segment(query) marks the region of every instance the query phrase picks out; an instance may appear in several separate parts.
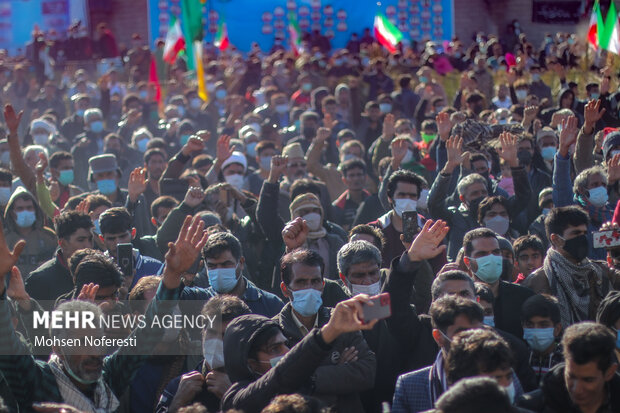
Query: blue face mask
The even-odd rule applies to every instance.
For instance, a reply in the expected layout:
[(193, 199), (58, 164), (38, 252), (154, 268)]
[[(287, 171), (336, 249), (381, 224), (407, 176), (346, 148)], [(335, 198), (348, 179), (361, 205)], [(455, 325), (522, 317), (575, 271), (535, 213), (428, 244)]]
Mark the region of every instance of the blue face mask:
[(83, 109), (80, 109), (76, 110), (76, 112), (77, 116), (82, 117), (84, 116), (85, 110)]
[(12, 191), (11, 187), (0, 187), (0, 205), (6, 205), (10, 199), (12, 192)]
[(95, 219), (93, 222), (94, 228), (94, 230), (97, 235), (101, 235), (101, 231), (99, 221), (99, 219)]
[(183, 106), (177, 106), (178, 113), (180, 118), (183, 118), (185, 114), (185, 107)]
[(549, 208), (543, 208), (542, 210), (542, 214), (545, 216), (547, 216), (551, 209)]
[(246, 151), (248, 156), (255, 157), (256, 155), (256, 147), (258, 142), (251, 142), (246, 145)]
[(292, 291), (293, 299), (291, 303), (296, 312), (305, 317), (311, 316), (317, 313), (322, 304), (321, 292), (312, 288), (307, 289)]
[(594, 100), (595, 100), (599, 99), (600, 95), (599, 93), (591, 93), (591, 94), (590, 98)]
[(97, 187), (99, 191), (100, 192), (105, 195), (109, 195), (113, 193), (117, 190), (116, 181), (117, 180), (111, 179), (104, 179), (96, 182)]
[(226, 268), (208, 269), (207, 273), (210, 284), (216, 292), (221, 293), (228, 293), (234, 289), (238, 282), (236, 271), (236, 267), (232, 268)]
[(588, 199), (594, 206), (598, 207), (602, 207), (607, 203), (608, 199), (608, 194), (606, 186), (600, 186), (589, 190), (590, 197), (589, 195)]
[(424, 76), (419, 76), (419, 79), (420, 83), (426, 83), (428, 82), (428, 78)]
[(271, 358), (269, 361), (272, 368), (276, 366), (277, 364), (284, 356), (279, 356), (277, 357)]
[(104, 127), (103, 122), (101, 121), (93, 121), (90, 125), (90, 130), (95, 133), (100, 133), (103, 131)]
[(498, 281), (501, 275), (502, 271), (502, 256), (490, 254), (486, 256), (474, 259), (477, 264), (478, 268), (475, 274), (482, 282), (489, 284), (493, 284)]
[(226, 98), (227, 94), (226, 90), (222, 89), (217, 89), (215, 93), (216, 99), (221, 100), (225, 98)]
[(180, 136), (180, 142), (181, 146), (184, 146), (188, 142), (191, 135), (189, 134), (184, 134)]
[(483, 324), (484, 324), (491, 327), (495, 327), (494, 318), (493, 314), (489, 316), (484, 316), (483, 320)]
[(555, 340), (554, 333), (554, 328), (550, 327), (551, 328), (523, 328), (524, 335), (523, 336), (524, 340), (527, 342), (531, 349), (537, 352), (543, 352), (552, 345)]
[(272, 157), (270, 156), (263, 156), (261, 157), (260, 158), (260, 168), (266, 171), (270, 171)]
[(143, 153), (146, 152), (148, 143), (149, 143), (149, 139), (142, 139), (138, 141), (137, 140), (136, 144), (139, 151)]
[(541, 154), (544, 160), (553, 160), (555, 156), (557, 149), (552, 146), (548, 146), (543, 148), (542, 147)]
[(61, 184), (66, 186), (70, 184), (74, 181), (74, 172), (73, 168), (68, 170), (64, 170), (60, 171), (58, 180)]
[(33, 225), (36, 219), (36, 215), (34, 211), (33, 211), (23, 210), (25, 211), (20, 211), (16, 213), (16, 218), (17, 216), (16, 222), (19, 227), (23, 228), (27, 228)]

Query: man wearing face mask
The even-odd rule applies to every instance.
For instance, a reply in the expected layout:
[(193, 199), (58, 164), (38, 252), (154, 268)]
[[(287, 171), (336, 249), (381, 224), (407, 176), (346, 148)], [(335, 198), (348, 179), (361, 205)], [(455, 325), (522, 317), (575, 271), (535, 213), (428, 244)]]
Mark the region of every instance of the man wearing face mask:
[(215, 132), (215, 126), (210, 116), (204, 111), (202, 111), (203, 103), (196, 90), (189, 90), (184, 94), (187, 101), (187, 109), (184, 117), (192, 121), (197, 130), (207, 130)]
[(251, 313), (250, 309), (243, 301), (236, 297), (228, 295), (219, 295), (212, 298), (204, 305), (201, 314), (206, 317), (211, 317), (215, 314), (221, 314), (221, 323), (213, 328), (206, 322), (202, 334), (203, 358), (194, 370), (173, 379), (166, 385), (154, 412), (159, 413), (175, 412), (180, 408), (198, 402), (211, 411), (219, 411), (221, 399), (231, 384), (224, 368), (224, 353), (223, 340), (226, 327), (237, 317)]
[(60, 129), (61, 134), (70, 142), (73, 142), (78, 135), (84, 131), (84, 116), (86, 109), (91, 108), (91, 98), (86, 94), (76, 94), (71, 97), (71, 101), (73, 102), (75, 112), (71, 115), (62, 121)]
[[(450, 224), (451, 229), (449, 239), (447, 256), (454, 261), (463, 243), (463, 237), (466, 232), (478, 226), (478, 208), (480, 203), (489, 193), (488, 180), (476, 173), (472, 173), (463, 177), (458, 181), (457, 190), (461, 204), (457, 207), (450, 205), (448, 197), (452, 174), (457, 167), (462, 164), (467, 154), (463, 153), (463, 140), (457, 136), (453, 136), (446, 141), (447, 162), (433, 184), (429, 193), (428, 202), (429, 211), (432, 217), (444, 220)], [(519, 165), (517, 154), (517, 137), (508, 133), (501, 133), (500, 138), (501, 146), (498, 150), (498, 154), (511, 168), (516, 195), (508, 200), (512, 210), (518, 210), (529, 201), (531, 190), (525, 169)]]
[(592, 260), (587, 258), (589, 243), (587, 235), (589, 220), (588, 215), (578, 206), (568, 206), (552, 209), (545, 221), (546, 230), (551, 244), (541, 268), (532, 273), (521, 285), (530, 288), (537, 294), (543, 293), (555, 296), (559, 302), (562, 325), (566, 326), (585, 320), (594, 320), (597, 308), (603, 297), (612, 289), (618, 289), (620, 285), (620, 271), (609, 267), (605, 261)]
[(44, 214), (34, 196), (21, 186), (14, 191), (6, 205), (4, 213), (5, 235), (6, 241), (10, 248), (16, 245), (19, 240), (26, 240), (27, 244), (17, 264), (22, 274), (27, 275), (52, 257), (57, 247), (57, 240), (53, 231), (44, 225)]
[(245, 264), (241, 243), (235, 236), (227, 232), (218, 232), (210, 235), (202, 253), (210, 285), (208, 289), (196, 287), (186, 287), (182, 294), (182, 298), (188, 300), (205, 300), (220, 294), (228, 294), (238, 297), (246, 303), (253, 313), (271, 317), (277, 314), (283, 307), (282, 301), (276, 296), (259, 288), (243, 275)]
[(307, 111), (300, 116), (301, 135), (289, 141), (287, 144), (297, 143), (301, 144), (302, 150), (306, 153), (313, 139), (317, 136), (317, 131), (319, 124), (319, 117), (315, 112)]
[(11, 197), (12, 191), (12, 187), (13, 175), (8, 169), (0, 168), (0, 210), (4, 210), (6, 205)]
[(92, 108), (85, 111), (84, 118), (84, 131), (76, 137), (76, 143), (71, 150), (71, 152), (75, 160), (75, 182), (79, 187), (88, 188), (87, 176), (88, 178), (88, 159), (94, 156), (104, 153), (104, 138), (109, 132), (104, 128), (102, 111)]
[[(324, 307), (322, 302), (324, 262), (320, 255), (314, 251), (306, 249), (296, 249), (281, 258), (282, 292), (290, 301), (273, 320), (277, 322), (279, 327), (291, 346), (298, 343), (315, 328), (321, 328), (328, 323), (331, 315), (331, 309)], [(366, 343), (362, 335), (358, 333), (351, 333), (339, 337), (334, 343), (331, 355), (323, 359), (310, 378), (313, 394), (327, 404), (338, 407), (340, 412), (359, 412), (362, 408), (360, 393), (373, 387), (376, 365), (375, 356)]]
[(499, 243), (496, 233), (486, 228), (477, 228), (465, 234), (463, 241), (464, 253), (464, 261), (470, 275), (475, 281), (485, 283), (491, 290), (495, 298), (493, 305), (494, 318), (496, 327), (517, 337), (522, 337), (522, 329), (518, 313), (515, 313), (514, 308), (521, 308), (524, 301), (534, 294), (530, 289), (501, 280), (503, 262)]

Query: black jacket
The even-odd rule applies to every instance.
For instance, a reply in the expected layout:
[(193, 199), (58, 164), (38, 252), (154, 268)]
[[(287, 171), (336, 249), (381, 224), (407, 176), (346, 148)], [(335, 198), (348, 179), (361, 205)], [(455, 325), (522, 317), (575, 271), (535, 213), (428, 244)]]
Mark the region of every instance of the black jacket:
[(29, 275), (25, 282), (25, 287), (28, 294), (34, 299), (40, 302), (43, 307), (47, 309), (51, 309), (56, 299), (60, 296), (73, 290), (74, 286), (72, 277), (68, 268), (63, 265), (59, 258), (60, 251), (57, 251), (54, 257), (41, 265)]
[[(572, 403), (570, 396), (566, 388), (564, 377), (564, 373), (565, 363), (560, 363), (551, 369), (548, 374), (544, 377), (541, 389), (532, 392), (524, 395), (518, 400), (517, 405), (521, 407), (529, 409), (536, 412), (547, 413), (581, 413), (580, 409)], [(620, 373), (616, 372), (612, 378), (607, 384), (607, 400), (596, 413), (611, 413), (620, 412)]]
[[(335, 406), (338, 412), (346, 412), (357, 413), (364, 410), (360, 398), (361, 392), (372, 389), (375, 381), (376, 361), (374, 353), (370, 350), (361, 333), (355, 332), (341, 335), (332, 344), (333, 351), (324, 358), (312, 375), (313, 389), (312, 395), (322, 401), (328, 406)], [(289, 302), (273, 319), (277, 322), (288, 341), (288, 346), (292, 347), (301, 341), (304, 337), (293, 319), (292, 306)], [(354, 347), (358, 352), (358, 361), (338, 364), (342, 353), (347, 347)], [(331, 308), (321, 307), (317, 314), (317, 325), (319, 329), (327, 324), (331, 316)]]
[(503, 281), (499, 281), (498, 294), (493, 305), (494, 317), (496, 327), (509, 333), (519, 338), (523, 337), (523, 332), (520, 317), (520, 311), (523, 304), (527, 299), (534, 295), (534, 292), (528, 288), (515, 284), (510, 283)]
[(238, 317), (231, 322), (227, 327), (224, 338), (224, 350), (225, 368), (232, 385), (223, 397), (222, 402), (222, 410), (235, 409), (242, 410), (246, 413), (260, 412), (276, 396), (280, 394), (302, 393), (309, 394), (311, 376), (326, 356), (330, 354), (332, 346), (325, 343), (318, 329), (314, 329), (308, 334), (281, 359), (277, 365), (261, 376), (249, 369), (248, 362), (248, 354), (254, 341), (260, 333), (278, 325), (275, 321), (259, 315), (251, 314)]

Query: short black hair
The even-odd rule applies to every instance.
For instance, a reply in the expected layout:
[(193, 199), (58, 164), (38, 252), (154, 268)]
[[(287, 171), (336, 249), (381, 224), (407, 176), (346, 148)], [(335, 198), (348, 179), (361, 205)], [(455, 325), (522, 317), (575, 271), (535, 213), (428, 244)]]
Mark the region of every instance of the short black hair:
[(432, 303), (429, 311), (431, 318), (433, 328), (446, 332), (447, 328), (454, 324), (456, 317), (460, 315), (465, 315), (471, 321), (479, 321), (481, 324), (485, 316), (483, 310), (479, 303), (471, 300), (460, 297), (446, 296), (438, 299)]
[(550, 234), (555, 234), (562, 235), (565, 230), (570, 226), (588, 225), (589, 221), (589, 216), (581, 207), (575, 206), (566, 206), (562, 207), (552, 208), (545, 219), (545, 227), (547, 236), (550, 240)]
[(586, 364), (592, 362), (596, 362), (599, 369), (604, 372), (615, 362), (615, 358), (616, 338), (609, 328), (601, 324), (590, 322), (581, 322), (570, 326), (566, 329), (562, 341), (564, 356), (565, 360), (571, 360), (580, 365)]
[(273, 324), (273, 322), (270, 322), (270, 325), (265, 327), (257, 334), (256, 333), (252, 336), (253, 338), (250, 347), (248, 351), (248, 359), (252, 359), (257, 360), (257, 356), (258, 352), (274, 338), (277, 334), (282, 332), (282, 331), (277, 324)]
[(107, 257), (102, 254), (90, 254), (85, 257), (77, 266), (75, 273), (75, 294), (79, 294), (83, 286), (90, 283), (93, 283), (103, 287), (115, 286), (120, 287), (123, 281), (123, 275), (118, 266), (114, 263), (112, 259)]
[(460, 332), (453, 337), (446, 362), (446, 373), (448, 384), (452, 384), (463, 378), (478, 376), (484, 373), (489, 373), (499, 369), (507, 369), (511, 367), (513, 363), (513, 355), (507, 342), (497, 333), (493, 329), (480, 328)]
[(311, 180), (306, 178), (296, 180), (291, 186), (290, 189), (290, 198), (292, 202), (295, 198), (299, 195), (307, 193), (312, 193), (316, 195), (321, 200), (321, 189), (319, 185)]
[(277, 151), (278, 149), (276, 145), (273, 141), (261, 140), (263, 141), (259, 141), (255, 148), (256, 152), (256, 153), (259, 157), (263, 151), (268, 149), (272, 149)]
[(393, 199), (396, 189), (398, 182), (404, 182), (416, 185), (419, 194), (426, 183), (423, 177), (411, 171), (402, 169), (392, 173), (388, 179), (387, 188), (387, 196), (392, 199)]
[(607, 295), (601, 302), (599, 305), (596, 316), (596, 321), (610, 328), (613, 328), (620, 317), (620, 291), (610, 291)]
[(76, 211), (64, 211), (54, 218), (54, 226), (56, 234), (59, 239), (67, 239), (79, 229), (81, 228), (89, 230), (94, 226), (90, 216), (84, 213)]
[(237, 317), (247, 314), (252, 314), (251, 310), (245, 302), (236, 296), (225, 294), (217, 294), (217, 295), (209, 299), (202, 309), (201, 313), (206, 319), (210, 315), (217, 314), (222, 315), (220, 319), (222, 323), (228, 323)]
[(441, 288), (443, 283), (447, 281), (464, 281), (468, 282), (470, 286), (473, 293), (476, 294), (475, 285), (473, 280), (466, 272), (459, 270), (449, 270), (451, 271), (440, 272), (433, 281), (431, 288), (431, 296), (433, 301), (438, 299), (441, 295)]
[(473, 250), (473, 241), (477, 239), (484, 238), (491, 238), (498, 239), (496, 233), (490, 229), (486, 228), (477, 228), (467, 232), (464, 237), (463, 242), (464, 251), (466, 256), (470, 256)]
[(233, 257), (238, 261), (242, 258), (242, 247), (240, 242), (235, 236), (228, 232), (217, 232), (210, 235), (203, 249), (203, 257), (206, 261), (207, 258), (216, 258), (226, 251), (230, 251)]
[[(507, 213), (511, 212), (510, 211), (510, 206), (508, 201), (505, 197), (501, 196), (488, 196), (481, 201), (478, 208), (478, 222), (482, 225), (483, 220), (486, 213), (493, 208), (494, 205), (499, 204), (505, 207)], [(504, 235), (503, 233), (498, 235)]]
[(350, 229), (348, 238), (350, 242), (353, 235), (360, 234), (365, 234), (370, 236), (375, 239), (374, 245), (382, 251), (386, 242), (383, 233), (380, 229), (375, 226), (366, 224), (360, 224)]
[(281, 278), (285, 285), (290, 285), (293, 275), (293, 271), (292, 269), (293, 265), (298, 263), (313, 267), (319, 266), (321, 270), (321, 274), (323, 274), (325, 266), (324, 260), (318, 252), (308, 249), (297, 249), (284, 255), (280, 260)]
[(102, 252), (94, 249), (88, 248), (83, 248), (85, 249), (80, 249), (76, 251), (69, 257), (65, 257), (65, 259), (68, 259), (70, 273), (74, 279), (75, 283), (75, 276), (77, 267), (85, 257), (92, 255), (101, 255)]
[(144, 161), (145, 164), (149, 164), (148, 163), (153, 156), (161, 156), (165, 162), (166, 160), (167, 162), (168, 157), (166, 153), (162, 150), (159, 148), (152, 148), (150, 149), (149, 149), (145, 152), (143, 157)]
[(532, 249), (539, 252), (544, 256), (546, 253), (542, 242), (537, 235), (524, 235), (519, 237), (515, 240), (513, 244), (513, 248), (515, 255), (515, 259), (518, 259), (519, 253), (527, 249)]
[(67, 160), (72, 160), (73, 156), (68, 152), (64, 151), (60, 151), (52, 154), (49, 159), (49, 167), (54, 169), (58, 168), (60, 162)]
[(475, 291), (476, 295), (479, 299), (487, 302), (491, 304), (492, 306), (494, 303), (495, 297), (492, 291), (489, 286), (485, 284), (480, 282), (476, 282), (475, 285)]
[(505, 391), (495, 380), (488, 377), (473, 377), (463, 379), (443, 393), (436, 403), (436, 413), (478, 413), (482, 412), (505, 413), (517, 413)]
[(102, 206), (110, 208), (112, 207), (112, 203), (108, 198), (103, 195), (99, 194), (91, 194), (86, 197), (86, 199), (88, 202), (88, 208), (90, 213)]
[(157, 198), (152, 202), (151, 207), (151, 216), (156, 218), (159, 208), (174, 208), (179, 205), (179, 201), (173, 197), (164, 195)]
[(558, 300), (554, 297), (546, 294), (535, 294), (523, 302), (521, 309), (521, 322), (524, 323), (536, 316), (550, 318), (553, 323), (557, 324), (561, 322), (560, 308)]
[(481, 161), (488, 162), (488, 160), (487, 156), (483, 153), (477, 152), (478, 153), (473, 153), (470, 158), (470, 163)]
[(132, 230), (132, 218), (128, 211), (125, 207), (112, 207), (103, 212), (100, 216), (99, 219), (101, 234), (117, 234)]
[(338, 169), (342, 174), (344, 178), (350, 170), (355, 169), (361, 169), (365, 175), (367, 173), (367, 169), (366, 165), (364, 161), (360, 159), (349, 159), (339, 165)]
[(13, 179), (13, 175), (12, 174), (9, 170), (4, 168), (0, 168), (0, 181), (4, 181), (7, 182), (12, 183)]

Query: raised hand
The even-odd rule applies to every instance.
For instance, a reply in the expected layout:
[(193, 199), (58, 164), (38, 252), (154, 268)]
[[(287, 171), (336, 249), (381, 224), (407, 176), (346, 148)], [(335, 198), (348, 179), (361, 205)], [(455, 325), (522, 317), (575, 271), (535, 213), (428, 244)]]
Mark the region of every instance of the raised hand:
[(409, 148), (409, 141), (406, 139), (398, 139), (393, 141), (391, 146), (392, 156), (392, 169), (396, 170), (400, 167), (402, 162), (406, 155)]
[(593, 131), (596, 123), (599, 121), (606, 111), (605, 107), (601, 109), (601, 100), (591, 100), (585, 105), (584, 110), (584, 133), (591, 134)]
[(607, 166), (608, 170), (608, 186), (620, 180), (620, 154), (616, 154), (616, 155), (612, 157), (609, 161)]
[(227, 135), (221, 135), (217, 142), (216, 158), (220, 165), (232, 155), (233, 150), (230, 146), (231, 137)]
[(287, 157), (282, 156), (278, 155), (274, 155), (271, 160), (271, 167), (268, 179), (268, 182), (273, 183), (278, 183), (279, 179), (284, 173), (286, 169), (288, 161)]
[(304, 221), (302, 217), (298, 217), (293, 220), (286, 224), (286, 225), (282, 231), (282, 237), (286, 247), (286, 251), (289, 252), (301, 247), (305, 244), (309, 230), (308, 226), (305, 220)]
[(317, 143), (323, 146), (328, 139), (330, 138), (331, 134), (331, 130), (326, 127), (319, 127), (317, 131), (316, 140)]
[(463, 152), (463, 140), (459, 135), (450, 137), (446, 143), (447, 157), (447, 161), (443, 171), (447, 174), (451, 174), (455, 168), (461, 164), (464, 160), (468, 154)]
[(87, 215), (89, 214), (89, 201), (85, 199), (84, 199), (76, 206), (75, 210), (78, 212), (80, 212)]
[(7, 296), (15, 301), (19, 302), (21, 307), (27, 310), (30, 308), (30, 295), (26, 292), (23, 278), (21, 272), (17, 266), (14, 266), (11, 271), (9, 286), (7, 290)]
[(95, 300), (97, 293), (99, 289), (100, 288), (98, 284), (90, 283), (88, 284), (83, 285), (77, 298), (78, 300), (87, 301), (92, 302), (90, 303), (95, 303)]
[(5, 276), (12, 270), (16, 263), (26, 244), (25, 240), (21, 240), (16, 243), (12, 251), (9, 248), (6, 242), (2, 223), (0, 221), (0, 294), (4, 291), (5, 285)]
[(352, 332), (362, 330), (371, 330), (378, 321), (377, 319), (364, 324), (363, 313), (363, 304), (374, 305), (367, 295), (358, 295), (348, 300), (342, 301), (336, 305), (328, 322), (321, 330), (321, 334), (323, 339), (327, 344), (331, 343), (339, 336), (344, 333)]
[(449, 228), (445, 222), (440, 220), (434, 222), (431, 220), (427, 220), (421, 230), (411, 244), (407, 252), (410, 261), (415, 262), (430, 259), (435, 257), (441, 253), (446, 249), (446, 245), (440, 245), (443, 240), (449, 232)]
[(323, 124), (325, 128), (329, 129), (330, 131), (333, 130), (334, 127), (336, 123), (336, 121), (331, 114), (327, 113), (324, 116), (323, 120)]
[(48, 160), (45, 154), (43, 153), (39, 153), (39, 160), (35, 166), (36, 175), (37, 179), (37, 182), (42, 183), (44, 180), (44, 173), (48, 166)]
[(608, 77), (603, 77), (601, 81), (600, 82), (600, 94), (603, 95), (609, 93), (610, 87), (610, 78)]
[(394, 138), (395, 134), (395, 116), (391, 113), (387, 113), (384, 118), (381, 137), (384, 141), (389, 142)]
[(562, 157), (566, 158), (568, 155), (570, 146), (574, 144), (576, 141), (579, 129), (578, 128), (578, 120), (575, 116), (571, 116), (561, 122), (562, 130), (560, 133), (559, 140), (559, 153)]
[(446, 141), (450, 137), (450, 133), (452, 126), (450, 119), (450, 114), (446, 112), (440, 112), (435, 119), (437, 124), (438, 130), (438, 135), (442, 141)]
[(498, 153), (499, 157), (506, 161), (510, 167), (517, 167), (519, 166), (517, 154), (518, 150), (518, 141), (517, 136), (512, 134), (508, 132), (504, 132), (499, 135), (500, 147)]
[[(193, 153), (203, 151), (205, 144), (204, 145), (205, 140), (201, 137), (196, 135), (191, 135), (186, 144), (183, 146), (182, 151), (183, 155), (189, 156)], [(207, 132), (209, 135), (210, 136), (210, 132)]]
[(168, 245), (169, 249), (165, 257), (165, 266), (163, 274), (163, 282), (166, 288), (174, 289), (180, 286), (182, 274), (188, 270), (199, 256), (207, 240), (208, 235), (204, 229), (204, 222), (201, 218), (197, 216), (193, 218), (188, 215), (185, 220), (175, 243), (170, 242)]
[(517, 77), (517, 75), (513, 70), (509, 70), (507, 73), (506, 78), (507, 76), (507, 81), (509, 85), (513, 85), (516, 81)]
[(539, 108), (538, 106), (527, 106), (524, 110), (524, 115), (523, 119), (522, 124), (528, 127), (533, 121), (535, 119), (538, 112)]
[(146, 168), (137, 167), (130, 174), (128, 185), (128, 195), (132, 203), (137, 202), (139, 196), (146, 190), (147, 186), (146, 172)]
[(9, 131), (9, 136), (16, 136), (17, 131), (23, 115), (23, 111), (20, 111), (18, 115), (11, 104), (6, 104), (4, 110), (4, 116), (5, 122)]

